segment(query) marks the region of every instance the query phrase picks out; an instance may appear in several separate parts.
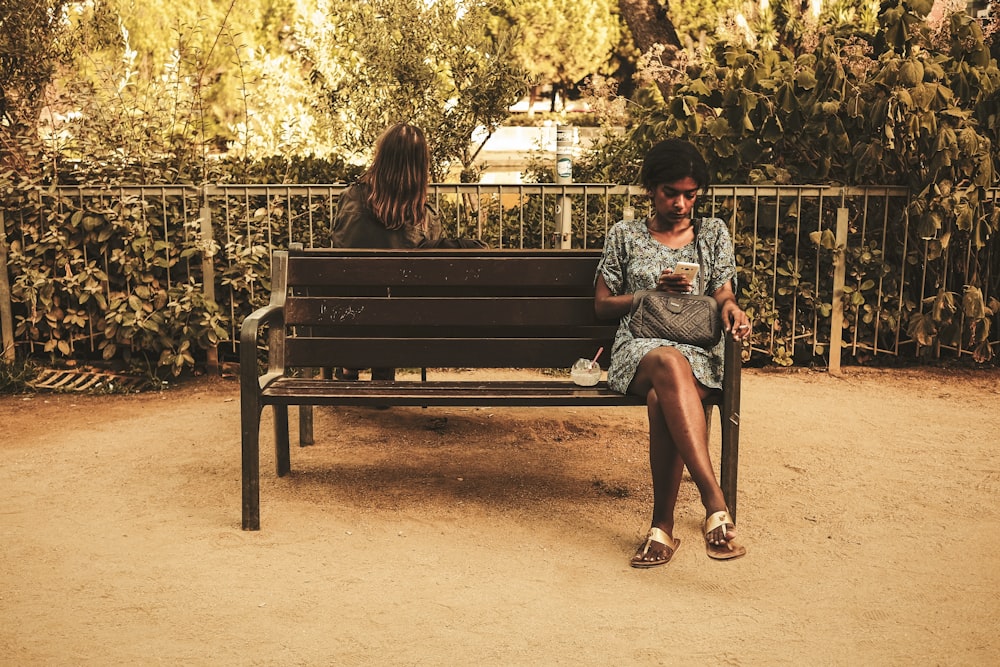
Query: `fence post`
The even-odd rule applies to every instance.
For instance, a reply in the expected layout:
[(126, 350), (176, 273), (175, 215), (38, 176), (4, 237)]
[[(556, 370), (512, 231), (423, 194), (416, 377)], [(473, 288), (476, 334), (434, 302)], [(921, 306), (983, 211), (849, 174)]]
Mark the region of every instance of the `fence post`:
[[(203, 294), (206, 300), (215, 303), (214, 241), (214, 237), (211, 216), (211, 209), (208, 203), (207, 189), (203, 186), (201, 190), (202, 204), (200, 211), (201, 232), (203, 245), (202, 260), (202, 266)], [(213, 375), (219, 375), (218, 345), (211, 345), (206, 351), (206, 360), (207, 372)]]
[[(572, 183), (572, 159), (573, 125), (557, 125), (556, 134), (556, 183), (564, 185)], [(571, 228), (571, 198), (563, 193), (559, 198), (556, 210), (558, 227), (559, 247), (563, 249), (570, 249), (572, 237)]]
[(15, 362), (15, 352), (11, 295), (7, 259), (7, 242), (4, 210), (0, 207), (0, 333), (2, 333), (2, 357), (5, 362), (11, 363)]
[(841, 375), (841, 358), (843, 334), (844, 296), (844, 288), (846, 280), (846, 249), (848, 233), (848, 209), (840, 206), (837, 210), (836, 225), (836, 251), (834, 257), (834, 279), (832, 301), (829, 366), (829, 373), (835, 375)]

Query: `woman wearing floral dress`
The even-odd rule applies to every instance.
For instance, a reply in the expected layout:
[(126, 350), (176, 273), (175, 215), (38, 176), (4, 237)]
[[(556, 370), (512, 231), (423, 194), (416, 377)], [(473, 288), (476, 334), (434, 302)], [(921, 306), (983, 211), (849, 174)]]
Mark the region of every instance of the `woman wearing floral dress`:
[[(708, 167), (697, 149), (686, 141), (671, 139), (656, 144), (647, 155), (641, 168), (641, 180), (655, 210), (646, 220), (620, 221), (609, 230), (596, 278), (595, 311), (603, 319), (621, 318), (611, 355), (607, 384), (614, 390), (646, 397), (649, 426), (649, 452), (654, 496), (651, 527), (630, 563), (635, 567), (651, 567), (668, 563), (681, 541), (674, 538), (674, 511), (685, 464), (697, 487), (706, 512), (704, 539), (709, 557), (726, 560), (744, 555), (746, 550), (736, 542), (735, 526), (712, 468), (702, 399), (721, 388), (724, 340), (709, 350), (664, 339), (633, 338), (628, 326), (634, 292), (651, 289), (681, 293), (697, 287), (699, 292), (713, 296), (719, 304), (724, 330), (740, 340), (751, 330), (747, 316), (738, 306), (734, 292), (735, 264), (732, 242), (725, 224), (717, 218), (693, 218), (692, 214), (698, 194), (709, 185)], [(693, 281), (672, 271), (678, 261), (698, 263), (700, 246), (701, 269)]]

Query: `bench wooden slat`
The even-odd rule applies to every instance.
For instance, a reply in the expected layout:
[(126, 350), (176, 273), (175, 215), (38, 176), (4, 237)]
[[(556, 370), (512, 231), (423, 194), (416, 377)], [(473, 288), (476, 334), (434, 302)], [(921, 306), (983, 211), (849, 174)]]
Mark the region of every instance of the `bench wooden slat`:
[(458, 405), (481, 406), (614, 406), (643, 405), (645, 401), (639, 397), (623, 395), (609, 390), (603, 382), (593, 387), (579, 387), (566, 381), (491, 381), (371, 382), (340, 382), (303, 378), (284, 378), (267, 386), (264, 391), (270, 402), (288, 405), (312, 404), (325, 405), (374, 405), (427, 406)]
[(322, 297), (309, 296), (289, 297), (285, 305), (285, 322), (289, 325), (306, 324), (322, 326), (336, 326), (345, 330), (355, 326), (419, 326), (445, 328), (479, 326), (484, 327), (507, 326), (558, 326), (562, 327), (593, 326), (595, 322), (593, 294), (587, 296), (531, 297), (349, 297), (342, 296)]
[(439, 286), (486, 288), (499, 288), (512, 292), (531, 285), (557, 288), (562, 285), (588, 286), (592, 295), (597, 260), (601, 253), (593, 251), (579, 251), (575, 254), (562, 251), (538, 251), (527, 256), (497, 256), (496, 252), (485, 254), (480, 251), (456, 251), (428, 254), (405, 251), (356, 251), (355, 256), (345, 255), (333, 263), (319, 251), (289, 263), (288, 284), (294, 286), (363, 286), (377, 284), (388, 287)]
[[(398, 338), (386, 336), (377, 338), (285, 338), (285, 365), (293, 367), (344, 366), (349, 367), (436, 367), (467, 368), (569, 368), (578, 358), (592, 358), (603, 345), (608, 353), (613, 339), (584, 338)], [(601, 359), (606, 362), (610, 355), (605, 353)]]

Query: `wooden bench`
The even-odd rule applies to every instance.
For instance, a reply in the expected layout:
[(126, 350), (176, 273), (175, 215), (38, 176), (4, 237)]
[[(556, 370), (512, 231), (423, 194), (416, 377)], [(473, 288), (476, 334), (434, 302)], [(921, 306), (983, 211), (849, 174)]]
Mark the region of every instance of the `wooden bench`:
[[(304, 250), (297, 246), (273, 253), (271, 302), (246, 318), (241, 329), (242, 529), (259, 530), (259, 435), (262, 409), (273, 406), (277, 476), (290, 473), (288, 406), (299, 406), (301, 441), (312, 444), (311, 406), (644, 406), (644, 398), (615, 393), (603, 381), (592, 387), (575, 386), (567, 375), (535, 381), (492, 381), (477, 373), (458, 381), (339, 381), (314, 370), (333, 367), (460, 368), (568, 368), (577, 358), (591, 358), (604, 346), (601, 362), (606, 367), (618, 322), (597, 321), (593, 307), (594, 279), (601, 252), (565, 250)], [(707, 420), (717, 404), (721, 420), (721, 485), (732, 513), (736, 512), (741, 356), (740, 344), (727, 336), (724, 388), (705, 403)], [(259, 376), (258, 355), (266, 336), (267, 369)]]

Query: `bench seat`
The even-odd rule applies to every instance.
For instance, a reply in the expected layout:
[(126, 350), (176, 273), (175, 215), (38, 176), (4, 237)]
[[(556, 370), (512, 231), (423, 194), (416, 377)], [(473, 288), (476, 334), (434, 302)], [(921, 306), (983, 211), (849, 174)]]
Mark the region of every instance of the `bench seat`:
[(565, 379), (548, 381), (485, 381), (478, 379), (463, 381), (332, 382), (325, 379), (303, 378), (279, 378), (262, 390), (266, 402), (273, 405), (298, 405), (361, 406), (382, 405), (405, 406), (494, 406), (498, 407), (569, 406), (625, 406), (644, 405), (645, 401), (640, 397), (621, 394), (608, 389), (603, 381), (595, 387), (576, 386)]

